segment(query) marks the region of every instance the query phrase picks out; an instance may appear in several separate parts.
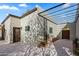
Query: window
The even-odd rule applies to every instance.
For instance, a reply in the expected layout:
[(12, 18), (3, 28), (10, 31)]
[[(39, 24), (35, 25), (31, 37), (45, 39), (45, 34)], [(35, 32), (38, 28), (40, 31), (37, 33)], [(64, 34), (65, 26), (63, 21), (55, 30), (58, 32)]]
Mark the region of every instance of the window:
[(49, 31), (49, 33), (52, 33), (52, 28), (50, 26)]
[(30, 26), (25, 26), (25, 31), (30, 31)]

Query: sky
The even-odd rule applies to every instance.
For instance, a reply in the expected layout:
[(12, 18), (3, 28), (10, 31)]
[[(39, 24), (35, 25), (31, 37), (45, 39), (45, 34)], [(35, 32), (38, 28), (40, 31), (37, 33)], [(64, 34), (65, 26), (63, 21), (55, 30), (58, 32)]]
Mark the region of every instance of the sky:
[[(20, 16), (27, 12), (29, 10), (33, 9), (34, 7), (38, 7), (38, 6), (42, 8), (44, 9), (42, 10), (45, 10), (57, 5), (61, 3), (0, 3), (0, 23), (9, 15), (7, 14), (17, 15), (15, 16)], [(71, 5), (69, 4), (65, 4), (64, 7), (65, 8)], [(57, 22), (61, 21), (60, 22), (63, 20), (57, 20), (59, 19), (55, 20), (56, 22), (59, 21)], [(53, 11), (60, 9), (61, 8), (58, 8)], [(54, 18), (56, 19), (56, 17)], [(72, 8), (71, 7), (71, 9), (72, 9)]]
[[(46, 16), (49, 15), (52, 19), (53, 22), (58, 23), (63, 23), (70, 22), (71, 23), (75, 21), (75, 19), (77, 12), (77, 6), (79, 6), (75, 3), (67, 3), (65, 4), (55, 8), (53, 8), (49, 10), (42, 13), (43, 16), (49, 18), (47, 19), (51, 19)], [(47, 15), (44, 15), (44, 13), (47, 13)]]

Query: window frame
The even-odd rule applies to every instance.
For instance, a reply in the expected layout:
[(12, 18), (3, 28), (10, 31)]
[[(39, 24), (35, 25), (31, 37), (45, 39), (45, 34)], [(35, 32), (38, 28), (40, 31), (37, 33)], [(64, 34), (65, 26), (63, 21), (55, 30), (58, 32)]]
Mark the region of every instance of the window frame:
[(30, 26), (28, 25), (26, 26), (25, 27), (25, 31), (30, 31)]
[(53, 28), (51, 27), (49, 27), (49, 33), (52, 34), (53, 32)]

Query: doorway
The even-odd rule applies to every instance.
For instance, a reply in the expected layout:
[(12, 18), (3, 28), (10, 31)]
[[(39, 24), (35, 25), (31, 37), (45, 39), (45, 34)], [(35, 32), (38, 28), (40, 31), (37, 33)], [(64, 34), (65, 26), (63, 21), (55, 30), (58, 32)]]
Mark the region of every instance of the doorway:
[(13, 30), (13, 42), (20, 42), (20, 28), (16, 27), (14, 27)]
[(70, 30), (62, 30), (62, 39), (70, 39)]

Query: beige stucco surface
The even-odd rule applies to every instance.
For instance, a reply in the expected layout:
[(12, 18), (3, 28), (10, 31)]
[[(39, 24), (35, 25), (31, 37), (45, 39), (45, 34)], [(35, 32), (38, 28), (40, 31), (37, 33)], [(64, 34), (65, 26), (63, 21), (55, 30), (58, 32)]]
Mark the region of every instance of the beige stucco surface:
[(76, 23), (76, 38), (78, 38), (79, 40), (79, 17)]
[[(57, 27), (58, 26), (54, 23), (48, 20), (47, 21), (47, 33), (51, 36), (56, 37)], [(49, 32), (49, 28), (51, 27), (52, 29), (52, 33)]]
[(57, 30), (59, 34), (57, 37), (60, 39), (62, 39), (62, 29), (63, 31), (65, 27), (68, 28), (69, 28), (70, 32), (70, 39), (73, 40), (75, 39), (75, 29), (76, 31), (75, 27), (75, 23), (65, 23), (67, 24), (62, 24), (58, 25), (58, 30)]

